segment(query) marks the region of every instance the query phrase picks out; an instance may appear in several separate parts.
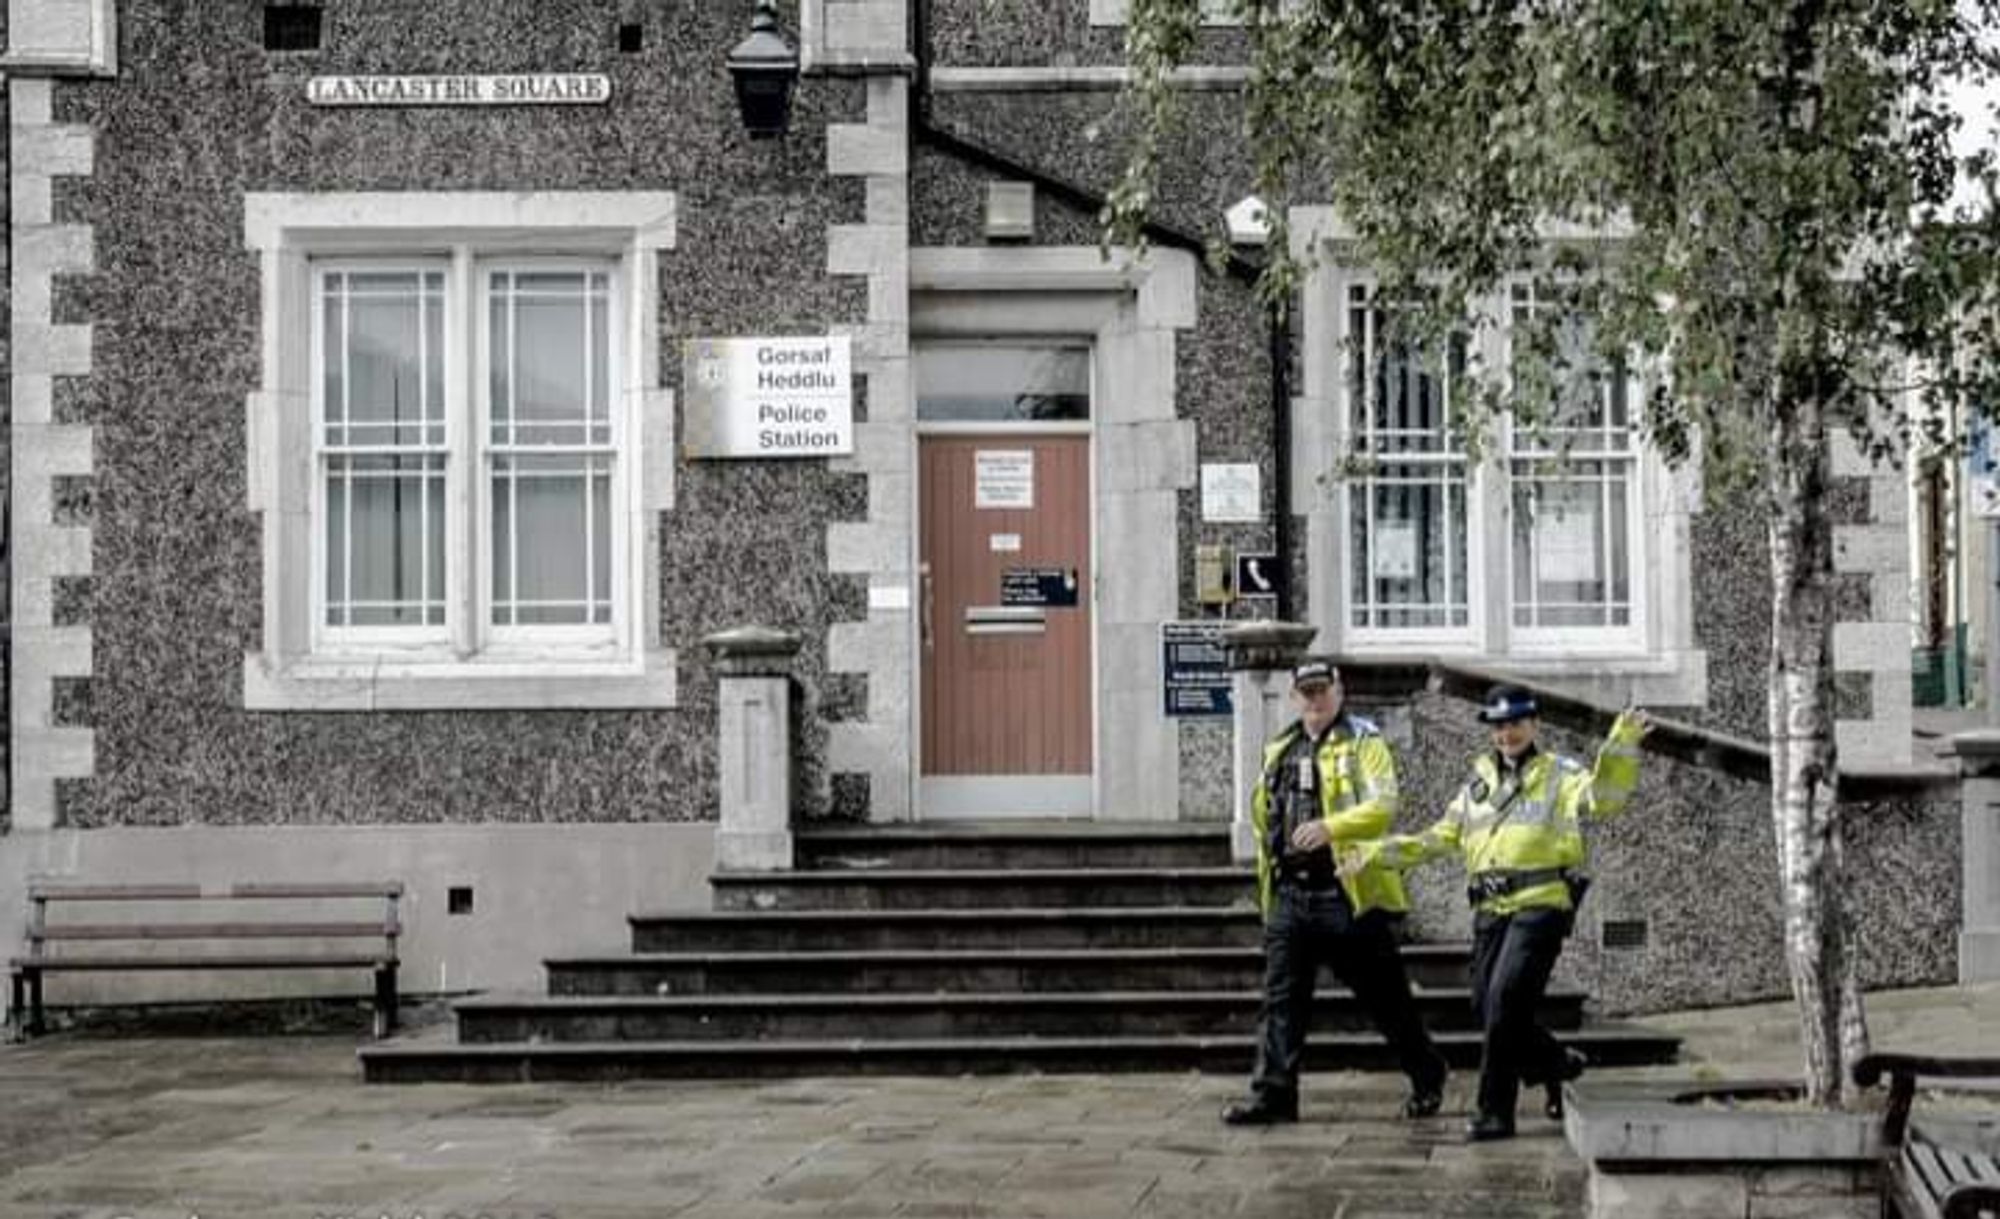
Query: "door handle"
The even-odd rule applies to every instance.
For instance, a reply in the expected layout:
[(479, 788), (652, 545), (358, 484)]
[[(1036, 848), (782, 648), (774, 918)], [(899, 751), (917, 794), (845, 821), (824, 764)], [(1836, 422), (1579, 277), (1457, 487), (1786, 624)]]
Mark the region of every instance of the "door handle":
[(934, 646), (933, 620), (934, 602), (934, 588), (932, 575), (929, 563), (921, 563), (920, 568), (920, 631), (922, 648), (926, 652), (930, 652)]

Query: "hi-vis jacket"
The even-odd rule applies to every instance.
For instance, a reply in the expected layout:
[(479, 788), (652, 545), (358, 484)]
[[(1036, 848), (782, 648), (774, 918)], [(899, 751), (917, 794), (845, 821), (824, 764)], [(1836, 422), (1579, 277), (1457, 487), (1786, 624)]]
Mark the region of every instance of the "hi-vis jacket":
[[(1590, 771), (1573, 759), (1545, 752), (1535, 753), (1521, 769), (1518, 783), (1504, 781), (1496, 755), (1490, 750), (1473, 758), (1473, 776), (1451, 801), (1441, 819), (1420, 834), (1389, 837), (1362, 855), (1371, 863), (1405, 869), (1456, 852), (1463, 857), (1469, 883), (1482, 874), (1580, 868), (1586, 859), (1580, 824), (1581, 817), (1608, 818), (1624, 810), (1638, 782), (1641, 725), (1628, 713), (1617, 718)], [(1500, 916), (1535, 908), (1567, 909), (1573, 906), (1569, 888), (1561, 879), (1552, 879), (1479, 901), (1477, 909)]]
[[(1378, 842), (1393, 821), (1400, 799), (1394, 760), (1376, 725), (1365, 718), (1343, 714), (1321, 743), (1316, 756), (1322, 817), (1335, 850)], [(1269, 834), (1273, 803), (1272, 785), (1282, 757), (1305, 729), (1296, 721), (1264, 746), (1262, 772), (1253, 794), (1252, 819), (1257, 845), (1257, 874), (1259, 905), (1267, 918), (1273, 907), (1277, 861), (1270, 858)], [(1400, 873), (1389, 866), (1372, 864), (1341, 882), (1356, 916), (1376, 908), (1403, 913), (1410, 907)]]

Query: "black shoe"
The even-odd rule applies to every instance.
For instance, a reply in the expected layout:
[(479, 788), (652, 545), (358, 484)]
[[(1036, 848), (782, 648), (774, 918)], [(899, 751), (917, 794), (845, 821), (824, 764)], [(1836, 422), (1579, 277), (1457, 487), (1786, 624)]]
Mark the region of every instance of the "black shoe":
[(1295, 1122), (1299, 1119), (1296, 1098), (1288, 1102), (1275, 1100), (1265, 1096), (1255, 1096), (1248, 1100), (1229, 1104), (1220, 1115), (1224, 1124), (1234, 1126), (1256, 1126)]
[(1474, 1115), (1468, 1123), (1466, 1135), (1468, 1142), (1480, 1142), (1500, 1140), (1514, 1137), (1515, 1129), (1512, 1121), (1497, 1114), (1478, 1113)]
[(1564, 1064), (1557, 1078), (1546, 1081), (1544, 1114), (1552, 1120), (1561, 1121), (1564, 1115), (1563, 1084), (1581, 1076), (1588, 1065), (1588, 1059), (1580, 1052), (1570, 1047), (1563, 1050)]
[(1441, 1109), (1446, 1075), (1440, 1074), (1433, 1082), (1419, 1086), (1414, 1084), (1401, 1109), (1401, 1116), (1406, 1119), (1420, 1119), (1434, 1116)]

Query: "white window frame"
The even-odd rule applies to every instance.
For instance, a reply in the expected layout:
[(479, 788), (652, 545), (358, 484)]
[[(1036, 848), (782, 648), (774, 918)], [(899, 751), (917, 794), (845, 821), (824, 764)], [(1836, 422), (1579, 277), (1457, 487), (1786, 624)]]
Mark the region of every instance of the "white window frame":
[[(1470, 621), (1464, 629), (1368, 629), (1354, 627), (1351, 542), (1357, 524), (1349, 503), (1355, 481), (1342, 464), (1353, 457), (1348, 300), (1351, 287), (1372, 287), (1375, 277), (1353, 259), (1352, 236), (1330, 207), (1299, 207), (1291, 213), (1296, 253), (1311, 259), (1300, 296), (1303, 374), (1292, 409), (1292, 511), (1307, 520), (1306, 608), (1320, 649), (1378, 661), (1419, 662), (1435, 659), (1542, 679), (1607, 698), (1636, 699), (1658, 705), (1704, 705), (1707, 698), (1707, 656), (1695, 641), (1690, 531), (1692, 516), (1701, 509), (1701, 472), (1696, 461), (1672, 469), (1642, 441), (1635, 462), (1636, 487), (1626, 526), (1633, 554), (1631, 627), (1514, 628), (1510, 432), (1504, 424), (1474, 475), (1468, 494)], [(1508, 325), (1484, 325), (1468, 356), (1468, 365), (1506, 368)], [(1474, 306), (1483, 321), (1511, 321), (1505, 289)]]
[[(247, 410), (250, 508), (263, 516), (264, 646), (245, 655), (243, 700), (254, 710), (336, 710), (671, 707), (677, 704), (676, 654), (659, 646), (657, 514), (672, 507), (673, 397), (659, 382), (657, 252), (674, 247), (676, 197), (670, 192), (251, 194), (245, 200), (246, 243), (261, 256), (264, 377)], [(321, 496), (314, 432), (317, 422), (318, 266), (360, 266), (372, 262), (446, 267), (447, 544), (462, 561), (447, 564), (447, 631), (381, 629), (324, 631)], [(490, 629), (490, 553), (480, 554), (488, 429), (484, 353), (488, 273), (495, 268), (588, 266), (609, 272), (614, 470), (614, 577), (612, 627)]]
[[(1637, 440), (1636, 415), (1644, 393), (1644, 380), (1634, 363), (1625, 372), (1628, 427), (1635, 439), (1631, 447), (1620, 451), (1571, 451), (1570, 462), (1614, 461), (1627, 465), (1625, 540), (1630, 600), (1627, 624), (1594, 626), (1522, 626), (1515, 623), (1517, 571), (1514, 566), (1512, 495), (1522, 480), (1514, 472), (1516, 462), (1553, 458), (1551, 450), (1529, 450), (1525, 458), (1516, 445), (1517, 428), (1511, 416), (1500, 421), (1497, 451), (1490, 469), (1503, 484), (1508, 529), (1504, 546), (1506, 633), (1512, 653), (1519, 655), (1543, 654), (1554, 657), (1581, 655), (1618, 656), (1644, 652), (1647, 638), (1646, 619), (1650, 598), (1644, 594), (1647, 547), (1644, 527), (1649, 465), (1643, 443)], [(1502, 285), (1494, 306), (1506, 323), (1498, 329), (1505, 367), (1512, 376), (1515, 330), (1512, 322), (1515, 290), (1525, 288), (1530, 294), (1530, 308), (1544, 307), (1535, 284), (1517, 278)]]
[[(1344, 453), (1385, 464), (1436, 467), (1447, 472), (1442, 481), (1449, 520), (1451, 469), (1459, 471), (1467, 545), (1465, 587), (1462, 591), (1468, 618), (1463, 625), (1377, 627), (1356, 625), (1355, 615), (1359, 605), (1349, 557), (1344, 554), (1342, 618), (1343, 629), (1373, 646), (1461, 650), (1478, 645), (1480, 626), (1478, 590), (1486, 587), (1486, 556), (1478, 541), (1486, 524), (1480, 466), (1459, 446), (1451, 445), (1451, 423), (1456, 407), (1453, 397), (1456, 386), (1445, 376), (1446, 451), (1397, 453), (1392, 461), (1374, 450), (1356, 448), (1355, 420), (1373, 418), (1372, 403), (1363, 408), (1352, 400), (1353, 387), (1358, 380), (1364, 393), (1373, 393), (1374, 378), (1366, 360), (1371, 351), (1363, 349), (1351, 326), (1356, 307), (1376, 311), (1373, 280), (1365, 277), (1350, 278), (1340, 296), (1342, 306), (1337, 324), (1348, 363), (1344, 366), (1342, 412), (1337, 423)], [(1347, 538), (1357, 537), (1368, 521), (1355, 519), (1354, 491), (1374, 487), (1376, 479), (1357, 475), (1340, 480), (1340, 508)], [(1359, 294), (1365, 294), (1366, 303), (1357, 305)], [(1447, 592), (1451, 587), (1447, 560)]]

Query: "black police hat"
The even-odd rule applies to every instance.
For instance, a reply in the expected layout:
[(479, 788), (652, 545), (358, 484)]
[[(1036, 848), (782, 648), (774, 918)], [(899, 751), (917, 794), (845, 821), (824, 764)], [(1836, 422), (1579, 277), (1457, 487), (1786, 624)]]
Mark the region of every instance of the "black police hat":
[(1328, 657), (1305, 657), (1292, 671), (1292, 683), (1294, 689), (1310, 684), (1323, 682), (1327, 683), (1338, 682), (1339, 676), (1337, 667)]
[(1490, 688), (1477, 714), (1478, 720), (1483, 723), (1496, 725), (1539, 716), (1539, 708), (1534, 695), (1524, 688), (1512, 685), (1500, 685)]

